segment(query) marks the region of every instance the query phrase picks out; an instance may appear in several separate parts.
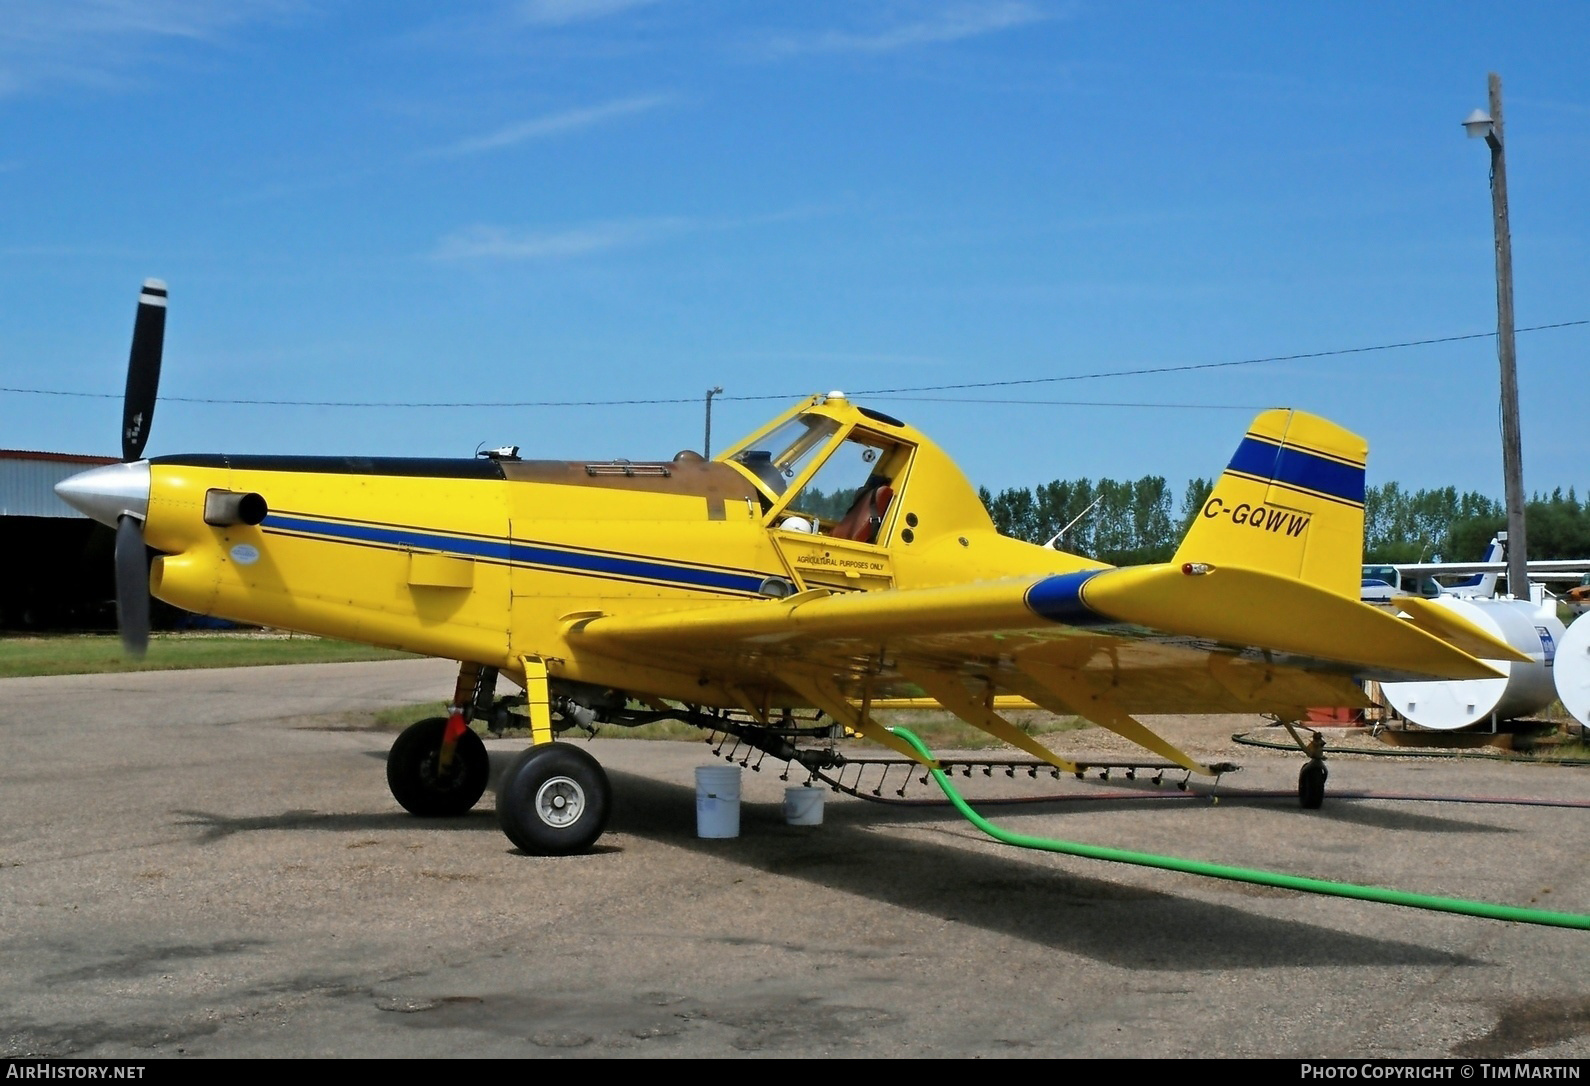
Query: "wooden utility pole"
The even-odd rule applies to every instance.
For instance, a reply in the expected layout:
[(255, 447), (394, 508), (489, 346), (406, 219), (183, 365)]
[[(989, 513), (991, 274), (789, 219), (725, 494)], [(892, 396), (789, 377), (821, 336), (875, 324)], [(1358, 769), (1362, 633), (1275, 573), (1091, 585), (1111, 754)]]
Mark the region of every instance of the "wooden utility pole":
[(1501, 78), (1494, 72), (1488, 75), (1491, 127), (1485, 138), (1490, 148), (1497, 301), (1497, 340), (1501, 390), (1500, 408), (1505, 495), (1508, 525), (1507, 570), (1509, 591), (1515, 599), (1529, 599), (1524, 491), (1522, 476), (1521, 440), (1514, 335), (1513, 282), (1504, 146)]
[(1501, 389), (1499, 405), (1508, 529), (1507, 579), (1510, 594), (1516, 599), (1531, 598), (1528, 574), (1520, 427), (1514, 342), (1513, 287), (1500, 76), (1494, 72), (1489, 75), (1489, 114), (1477, 109), (1462, 123), (1471, 138), (1484, 137), (1490, 149), (1498, 323), (1497, 342)]

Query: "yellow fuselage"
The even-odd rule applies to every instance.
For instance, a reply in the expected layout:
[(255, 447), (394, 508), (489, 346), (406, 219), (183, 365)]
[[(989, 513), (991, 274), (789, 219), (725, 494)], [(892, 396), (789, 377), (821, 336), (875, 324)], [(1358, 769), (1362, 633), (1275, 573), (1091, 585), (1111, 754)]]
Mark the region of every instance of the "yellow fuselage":
[[(150, 584), (158, 598), (194, 612), (494, 666), (519, 679), (524, 657), (543, 659), (553, 676), (703, 704), (733, 704), (733, 696), (697, 671), (665, 670), (569, 647), (570, 628), (600, 615), (635, 615), (808, 591), (923, 587), (1005, 575), (1100, 568), (1096, 562), (1000, 537), (974, 491), (947, 457), (909, 428), (872, 424), (845, 404), (821, 409), (850, 428), (876, 425), (900, 451), (896, 496), (873, 543), (780, 529), (784, 503), (733, 460), (706, 461), (687, 455), (666, 463), (382, 460), (200, 456), (153, 459), (145, 539), (158, 553)], [(270, 507), (263, 523), (211, 526), (202, 516), (211, 491), (257, 492)]]

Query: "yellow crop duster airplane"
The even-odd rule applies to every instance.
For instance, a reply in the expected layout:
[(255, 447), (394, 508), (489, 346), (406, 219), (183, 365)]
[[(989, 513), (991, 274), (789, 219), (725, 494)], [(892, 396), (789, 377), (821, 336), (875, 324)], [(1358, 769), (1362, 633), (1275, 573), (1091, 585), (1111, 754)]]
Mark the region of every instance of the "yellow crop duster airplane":
[[(1484, 659), (1521, 659), (1516, 650), (1437, 607), (1416, 607), (1406, 619), (1359, 602), (1366, 442), (1326, 420), (1293, 410), (1269, 410), (1255, 419), (1170, 563), (1121, 568), (999, 536), (974, 488), (945, 453), (910, 425), (829, 392), (796, 405), (711, 461), (685, 451), (664, 462), (517, 460), (509, 451), (470, 460), (188, 454), (141, 459), (155, 400), (166, 304), (164, 283), (145, 283), (129, 367), (122, 463), (82, 472), (57, 487), (64, 500), (115, 528), (123, 642), (139, 653), (147, 641), (148, 593), (190, 611), (461, 661), (450, 717), (421, 721), (399, 735), (388, 758), (388, 780), (397, 802), (419, 816), (466, 813), (486, 790), (489, 758), (469, 720), (492, 715), (499, 674), (521, 686), (532, 739), (504, 775), (495, 803), (503, 831), (525, 852), (556, 855), (588, 849), (602, 832), (612, 803), (606, 774), (591, 756), (554, 736), (572, 727), (680, 718), (817, 770), (844, 762), (829, 740), (848, 729), (921, 762), (922, 757), (872, 719), (878, 702), (928, 698), (983, 731), (1067, 772), (1077, 769), (1000, 715), (1012, 703), (1086, 718), (1195, 773), (1216, 773), (1145, 728), (1138, 713), (1269, 713), (1296, 722), (1307, 706), (1367, 704), (1359, 681), (1496, 676)], [(1320, 805), (1325, 766), (1315, 745), (1299, 780), (1303, 805)], [(838, 491), (846, 496), (838, 510), (817, 504)]]

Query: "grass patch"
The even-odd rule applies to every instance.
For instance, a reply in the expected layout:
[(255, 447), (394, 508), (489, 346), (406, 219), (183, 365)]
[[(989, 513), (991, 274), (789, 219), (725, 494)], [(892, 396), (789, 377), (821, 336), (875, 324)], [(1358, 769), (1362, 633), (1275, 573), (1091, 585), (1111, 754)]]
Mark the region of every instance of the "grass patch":
[[(883, 711), (877, 714), (878, 721), (887, 726), (904, 726), (914, 732), (931, 749), (942, 750), (988, 749), (1004, 745), (987, 734), (962, 722), (947, 712), (934, 710)], [(606, 724), (597, 725), (596, 736), (600, 738), (653, 739), (701, 742), (708, 736), (706, 731), (680, 721), (668, 720), (635, 727)], [(447, 705), (439, 701), (381, 710), (372, 714), (372, 725), (379, 730), (396, 732), (421, 719), (446, 715)], [(1033, 736), (1081, 730), (1094, 726), (1077, 718), (1065, 718), (1039, 711), (1006, 713), (1011, 722)], [(508, 730), (502, 734), (511, 737), (528, 737), (528, 728)], [(576, 740), (585, 736), (584, 731), (572, 730), (564, 736)], [(484, 734), (484, 725), (477, 720), (473, 726)]]
[(634, 727), (609, 724), (599, 724), (595, 735), (600, 738), (618, 738), (676, 740), (703, 742), (708, 736), (708, 732), (680, 721), (666, 720)]
[(151, 635), (148, 653), (142, 661), (125, 657), (118, 637), (106, 635), (15, 636), (0, 638), (0, 677), (9, 677), (273, 665), (278, 664), (343, 662), (411, 658), (407, 653), (303, 635), (249, 632), (231, 634), (160, 633)]
[[(1005, 745), (988, 734), (963, 722), (952, 714), (939, 710), (896, 710), (877, 713), (878, 722), (887, 726), (898, 726), (908, 728), (931, 750), (958, 750), (1000, 748)], [(1039, 737), (1052, 734), (1085, 730), (1095, 726), (1077, 717), (1059, 717), (1046, 711), (1008, 711), (1002, 714), (1009, 722), (1030, 736)]]
[(1545, 762), (1565, 762), (1577, 764), (1590, 764), (1590, 745), (1581, 740), (1570, 740), (1555, 744), (1538, 746), (1528, 751), (1533, 760)]
[[(442, 701), (436, 701), (379, 710), (373, 713), (371, 722), (373, 727), (378, 730), (397, 732), (422, 719), (447, 716), (448, 704)], [(484, 727), (477, 721), (475, 727), (484, 734)]]
[[(708, 734), (704, 731), (681, 722), (669, 720), (634, 727), (606, 724), (598, 724), (595, 737), (602, 738), (656, 739), (702, 741)], [(436, 701), (379, 710), (370, 715), (369, 726), (381, 731), (400, 732), (411, 724), (426, 718), (445, 717), (448, 712), (448, 703)], [(530, 733), (527, 725), (522, 728), (510, 728), (501, 733), (505, 738), (528, 738)], [(562, 734), (561, 738), (577, 741), (584, 739), (587, 733), (579, 729), (572, 729)], [(473, 729), (484, 736), (489, 734), (483, 721), (477, 720), (472, 723)]]
[(1513, 755), (1522, 760), (1551, 763), (1585, 764), (1590, 761), (1590, 744), (1585, 727), (1577, 723), (1558, 700), (1539, 718), (1545, 723), (1533, 729), (1525, 729), (1513, 735)]

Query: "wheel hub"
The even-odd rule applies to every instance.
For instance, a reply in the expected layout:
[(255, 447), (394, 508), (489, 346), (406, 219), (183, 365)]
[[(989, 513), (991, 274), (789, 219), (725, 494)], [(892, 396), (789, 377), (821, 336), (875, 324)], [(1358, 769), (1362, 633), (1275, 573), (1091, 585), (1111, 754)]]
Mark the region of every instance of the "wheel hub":
[(461, 757), (455, 757), (447, 770), (441, 769), (439, 754), (425, 760), (421, 767), (421, 776), (426, 785), (437, 791), (450, 791), (460, 786), (465, 775), (465, 768)]
[(536, 792), (534, 807), (542, 822), (553, 827), (564, 827), (576, 822), (584, 811), (586, 801), (583, 790), (577, 782), (566, 776), (558, 776), (545, 781)]

